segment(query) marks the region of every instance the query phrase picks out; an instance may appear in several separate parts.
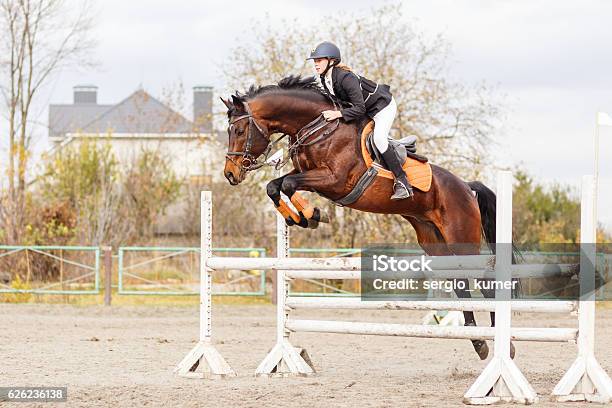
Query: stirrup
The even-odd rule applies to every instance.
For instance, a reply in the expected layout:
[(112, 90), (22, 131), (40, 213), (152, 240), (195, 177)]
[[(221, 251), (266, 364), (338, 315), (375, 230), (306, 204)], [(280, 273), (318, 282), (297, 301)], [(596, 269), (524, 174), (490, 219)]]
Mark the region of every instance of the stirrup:
[(408, 198), (413, 197), (414, 194), (412, 189), (411, 186), (407, 186), (399, 180), (395, 180), (393, 185), (394, 193), (390, 198), (392, 200), (399, 200)]

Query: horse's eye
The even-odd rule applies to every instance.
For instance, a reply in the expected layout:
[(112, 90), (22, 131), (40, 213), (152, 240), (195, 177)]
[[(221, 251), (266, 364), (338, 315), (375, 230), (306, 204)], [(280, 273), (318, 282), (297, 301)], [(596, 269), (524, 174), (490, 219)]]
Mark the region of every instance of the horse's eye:
[(237, 129), (236, 133), (239, 135), (245, 134), (244, 133), (244, 129)]

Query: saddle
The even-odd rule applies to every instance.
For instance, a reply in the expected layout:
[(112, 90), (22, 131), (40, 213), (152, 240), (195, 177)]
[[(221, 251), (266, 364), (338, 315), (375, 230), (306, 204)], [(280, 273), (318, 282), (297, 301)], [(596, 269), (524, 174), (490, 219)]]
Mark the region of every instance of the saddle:
[[(407, 157), (410, 157), (421, 162), (426, 162), (429, 160), (425, 157), (416, 153), (416, 145), (417, 137), (412, 135), (398, 140), (389, 137), (388, 140), (389, 145), (395, 150), (399, 157), (400, 162), (404, 163)], [(388, 169), (383, 159), (381, 154), (374, 143), (373, 138), (373, 133), (371, 130), (366, 136), (366, 146), (368, 153), (375, 163), (386, 169)]]
[[(424, 192), (428, 192), (431, 186), (432, 174), (431, 168), (426, 157), (416, 153), (416, 136), (408, 136), (398, 140), (389, 138), (390, 147), (394, 148), (400, 159), (400, 161), (410, 183), (416, 188)], [(368, 168), (375, 166), (378, 171), (377, 176), (393, 179), (393, 175), (386, 166), (381, 154), (378, 150), (373, 142), (373, 137), (374, 121), (369, 121), (364, 127), (361, 133), (361, 148), (363, 158)]]
[[(386, 168), (380, 153), (376, 148), (373, 142), (373, 137), (374, 121), (369, 121), (363, 128), (360, 133), (360, 143), (362, 156), (367, 168), (347, 195), (339, 199), (333, 201), (340, 206), (345, 206), (350, 205), (356, 202), (374, 181), (378, 177), (382, 177), (393, 180), (394, 177), (390, 170)], [(428, 192), (431, 186), (432, 178), (432, 170), (427, 158), (416, 153), (416, 136), (410, 136), (399, 140), (389, 139), (390, 144), (400, 156), (400, 161), (410, 183), (416, 188), (424, 192)]]

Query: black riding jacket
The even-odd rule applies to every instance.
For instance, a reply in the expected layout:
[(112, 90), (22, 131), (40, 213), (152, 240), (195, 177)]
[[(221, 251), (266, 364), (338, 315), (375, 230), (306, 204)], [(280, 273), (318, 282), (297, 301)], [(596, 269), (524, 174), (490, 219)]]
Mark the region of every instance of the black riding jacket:
[(324, 76), (320, 77), (323, 86), (329, 97), (339, 103), (343, 108), (341, 111), (343, 118), (348, 122), (362, 117), (365, 115), (372, 118), (385, 107), (390, 103), (392, 97), (389, 86), (385, 84), (378, 84), (368, 79), (341, 68), (333, 67), (331, 76), (334, 95), (327, 89)]

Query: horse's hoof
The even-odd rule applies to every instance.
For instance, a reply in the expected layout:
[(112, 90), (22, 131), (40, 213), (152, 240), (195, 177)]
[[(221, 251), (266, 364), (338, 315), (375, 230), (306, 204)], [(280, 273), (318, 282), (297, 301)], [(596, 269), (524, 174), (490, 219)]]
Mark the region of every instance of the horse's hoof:
[(484, 360), (488, 357), (489, 351), (489, 349), (487, 344), (486, 341), (482, 340), (472, 340), (472, 343), (475, 350), (479, 356), (480, 360)]
[(312, 219), (308, 219), (308, 228), (311, 229), (317, 229), (319, 225), (319, 221), (311, 218)]
[(305, 217), (303, 213), (299, 212), (300, 220), (300, 221), (297, 225), (303, 228), (309, 228), (309, 220)]
[(292, 226), (296, 224), (294, 220), (291, 218), (286, 218), (285, 221), (287, 226)]
[(510, 358), (513, 359), (514, 359), (515, 355), (515, 348), (512, 342), (510, 342)]
[(319, 208), (315, 208), (314, 210), (312, 219), (322, 223), (328, 223), (330, 222), (329, 218), (327, 214), (322, 212)]

